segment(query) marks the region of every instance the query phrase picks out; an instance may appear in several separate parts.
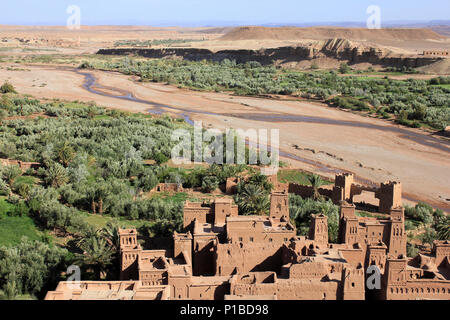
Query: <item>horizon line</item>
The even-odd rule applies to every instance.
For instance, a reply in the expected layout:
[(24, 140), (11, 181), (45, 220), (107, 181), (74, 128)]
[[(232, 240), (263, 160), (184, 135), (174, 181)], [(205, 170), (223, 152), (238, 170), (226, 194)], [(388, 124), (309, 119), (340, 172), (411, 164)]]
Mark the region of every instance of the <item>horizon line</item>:
[[(266, 22), (248, 23), (241, 21), (220, 21), (212, 22), (202, 21), (196, 22), (192, 21), (178, 22), (169, 22), (161, 21), (150, 24), (137, 21), (133, 23), (120, 22), (114, 23), (98, 22), (81, 24), (81, 27), (111, 27), (113, 26), (128, 27), (202, 27), (207, 28), (222, 27), (256, 26), (291, 27), (318, 27), (322, 26), (327, 27), (353, 27), (349, 25), (365, 25), (366, 21), (331, 21), (317, 22), (313, 21), (307, 22)], [(385, 26), (428, 24), (438, 23), (435, 26), (443, 25), (450, 26), (450, 19), (435, 19), (433, 20), (390, 20), (381, 24)], [(65, 27), (65, 24), (55, 24), (51, 22), (47, 23), (43, 22), (37, 22), (35, 23), (26, 24), (18, 23), (0, 23), (0, 26), (12, 26), (35, 27)], [(347, 24), (350, 26), (343, 26)], [(357, 28), (359, 26), (352, 26)]]

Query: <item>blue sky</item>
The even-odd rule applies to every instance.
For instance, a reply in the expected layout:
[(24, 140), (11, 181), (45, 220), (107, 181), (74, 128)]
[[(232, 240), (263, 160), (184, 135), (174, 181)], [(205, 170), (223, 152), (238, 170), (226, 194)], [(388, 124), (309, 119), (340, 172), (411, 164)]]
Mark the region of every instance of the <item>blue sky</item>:
[(403, 21), (450, 20), (450, 0), (444, 0), (333, 0), (221, 0), (96, 0), (2, 0), (0, 12), (0, 24), (10, 24), (33, 25), (39, 24), (54, 25), (65, 25), (68, 15), (65, 11), (69, 5), (78, 5), (81, 9), (81, 23), (85, 25), (107, 24), (114, 25), (187, 25), (191, 24), (200, 25), (223, 25), (228, 23), (249, 24), (285, 23), (336, 22), (362, 22), (367, 20), (366, 8), (370, 5), (378, 5), (381, 9), (381, 15), (382, 21)]

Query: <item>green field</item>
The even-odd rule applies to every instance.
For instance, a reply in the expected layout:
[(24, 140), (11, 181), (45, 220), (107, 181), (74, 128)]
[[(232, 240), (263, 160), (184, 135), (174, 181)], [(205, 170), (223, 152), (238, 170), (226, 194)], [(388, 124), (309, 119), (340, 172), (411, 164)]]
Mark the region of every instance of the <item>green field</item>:
[(438, 86), (446, 89), (450, 89), (450, 84), (439, 84), (441, 85), (436, 85)]
[(25, 216), (8, 216), (8, 214), (14, 209), (14, 205), (10, 204), (6, 201), (5, 197), (0, 197), (0, 246), (6, 245), (7, 246), (18, 244), (23, 236), (27, 237), (31, 240), (37, 240), (41, 239), (41, 232), (37, 228), (32, 218)]
[(129, 220), (116, 218), (108, 216), (101, 215), (95, 214), (87, 214), (85, 218), (85, 220), (89, 225), (93, 226), (98, 229), (104, 228), (110, 221), (112, 223), (117, 222), (121, 227), (132, 228), (138, 228), (144, 224), (146, 220)]
[[(310, 183), (308, 179), (309, 174), (307, 173), (296, 170), (279, 170), (278, 173), (278, 180), (283, 183), (296, 183), (302, 185), (310, 185)], [(323, 180), (322, 186), (323, 185), (331, 184), (332, 182), (328, 180), (324, 179)]]

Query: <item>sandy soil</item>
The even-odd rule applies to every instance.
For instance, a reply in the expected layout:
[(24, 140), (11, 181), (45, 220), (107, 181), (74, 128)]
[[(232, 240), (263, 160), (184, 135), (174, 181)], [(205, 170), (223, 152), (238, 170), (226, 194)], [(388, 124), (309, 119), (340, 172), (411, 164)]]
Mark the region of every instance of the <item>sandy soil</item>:
[(78, 30), (70, 30), (63, 26), (22, 26), (0, 25), (0, 47), (4, 47), (36, 49), (52, 49), (65, 54), (94, 53), (101, 48), (108, 47), (112, 47), (116, 41), (125, 40), (140, 40), (138, 41), (161, 39), (184, 39), (211, 40), (222, 36), (226, 29), (216, 28), (191, 28), (169, 27), (124, 26), (83, 26)]
[(78, 30), (69, 30), (65, 27), (59, 26), (18, 26), (0, 25), (0, 47), (26, 48), (39, 49), (37, 48), (53, 49), (63, 53), (93, 53), (102, 48), (112, 47), (115, 42), (121, 40), (186, 39), (206, 40), (205, 41), (182, 44), (176, 46), (207, 48), (212, 50), (235, 49), (254, 49), (313, 44), (332, 38), (340, 38), (355, 41), (362, 45), (381, 46), (398, 53), (413, 54), (420, 53), (428, 49), (450, 49), (450, 39), (429, 29), (390, 29), (372, 30), (357, 28), (318, 27), (308, 28), (276, 28), (254, 27), (220, 28), (209, 27), (199, 28), (162, 27), (126, 26), (83, 26)]
[[(360, 178), (379, 183), (388, 180), (398, 180), (402, 181), (405, 198), (412, 200), (424, 200), (450, 212), (450, 143), (442, 139), (419, 130), (404, 128), (383, 120), (371, 118), (331, 108), (321, 104), (304, 101), (291, 101), (244, 97), (238, 97), (221, 93), (193, 92), (162, 84), (140, 83), (127, 76), (111, 72), (87, 71), (96, 77), (99, 84), (129, 92), (138, 98), (169, 106), (162, 109), (176, 115), (184, 114), (195, 120), (203, 121), (204, 127), (254, 129), (279, 129), (281, 150), (289, 154), (288, 162), (297, 167), (332, 177), (337, 168), (353, 172)], [(138, 112), (146, 112), (150, 109), (155, 109), (150, 105), (91, 93), (82, 87), (84, 76), (71, 70), (56, 69), (52, 66), (25, 66), (29, 71), (8, 71), (5, 64), (0, 64), (0, 82), (7, 80), (13, 83), (19, 92), (41, 98), (56, 98), (68, 100), (95, 101), (102, 106)]]

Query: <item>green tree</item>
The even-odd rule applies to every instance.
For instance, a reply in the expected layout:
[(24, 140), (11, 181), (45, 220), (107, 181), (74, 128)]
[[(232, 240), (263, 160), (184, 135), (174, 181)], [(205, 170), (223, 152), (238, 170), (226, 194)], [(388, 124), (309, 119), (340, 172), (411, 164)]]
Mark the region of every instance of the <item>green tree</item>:
[(103, 181), (96, 185), (96, 197), (98, 205), (99, 213), (99, 214), (103, 214), (104, 210), (104, 201), (111, 193), (111, 185), (107, 182)]
[(339, 72), (342, 74), (350, 73), (351, 69), (347, 63), (341, 63), (339, 68)]
[(67, 141), (56, 150), (59, 162), (60, 161), (66, 168), (70, 163), (74, 158), (75, 158), (76, 154), (74, 150)]
[(259, 186), (254, 184), (246, 184), (242, 189), (235, 197), (236, 203), (237, 203), (242, 214), (247, 215), (267, 215), (270, 207), (270, 202), (269, 197), (267, 192)]
[(437, 232), (437, 236), (439, 240), (450, 240), (450, 216), (446, 216), (446, 217), (440, 220), (437, 224), (435, 228), (436, 232)]
[(7, 116), (8, 114), (6, 110), (2, 109), (0, 109), (0, 125), (4, 124), (3, 123), (3, 121)]
[(56, 188), (60, 187), (69, 182), (69, 176), (67, 171), (62, 165), (58, 163), (55, 163), (50, 166), (46, 172), (45, 180), (47, 184), (51, 186)]
[(102, 229), (101, 228), (100, 234), (114, 250), (118, 251), (120, 247), (119, 226), (117, 223), (112, 222), (108, 222), (106, 226)]
[(19, 294), (20, 294), (17, 287), (17, 281), (16, 277), (13, 273), (10, 277), (9, 281), (4, 285), (2, 290), (0, 290), (0, 300), (16, 300)]
[(85, 188), (85, 193), (87, 198), (90, 202), (91, 212), (94, 214), (98, 213), (97, 212), (97, 206), (98, 204), (96, 203), (97, 195), (97, 191), (95, 187), (95, 186), (90, 185), (86, 185)]
[(88, 270), (93, 270), (96, 279), (101, 279), (103, 274), (107, 273), (112, 263), (114, 252), (111, 246), (107, 242), (104, 238), (98, 237), (91, 237), (80, 245), (80, 249), (84, 252), (81, 254), (76, 254), (75, 260)]
[(153, 156), (153, 160), (155, 160), (158, 165), (165, 163), (169, 160), (169, 158), (161, 152), (159, 152)]
[(217, 177), (213, 176), (207, 176), (203, 178), (202, 185), (202, 190), (205, 192), (211, 192), (217, 189), (219, 185), (219, 181), (218, 181)]
[(433, 245), (433, 241), (436, 240), (438, 240), (438, 235), (436, 231), (432, 228), (429, 227), (425, 229), (425, 233), (421, 235), (421, 237), (422, 243), (427, 244), (428, 244), (431, 246)]
[(2, 179), (0, 179), (0, 195), (2, 195), (6, 196), (10, 194), (11, 190), (7, 182)]
[(318, 175), (317, 174), (313, 174), (308, 176), (308, 179), (313, 189), (313, 199), (315, 200), (319, 200), (321, 197), (318, 190), (323, 183), (323, 182), (322, 178)]
[(415, 245), (411, 244), (408, 241), (407, 246), (407, 256), (412, 258), (416, 257), (419, 252), (419, 250)]
[(291, 220), (296, 224), (298, 235), (307, 235), (309, 231), (311, 218), (311, 214), (325, 214), (328, 218), (328, 233), (330, 242), (334, 243), (338, 240), (339, 218), (339, 208), (330, 201), (332, 200), (324, 201), (316, 201), (311, 198), (307, 198), (303, 199), (300, 195), (289, 194), (289, 212)]
[(8, 183), (11, 186), (11, 188), (14, 183), (14, 180), (20, 176), (21, 176), (22, 172), (19, 166), (13, 165), (9, 166), (5, 166), (7, 167), (2, 171), (3, 177)]
[(159, 182), (157, 177), (153, 172), (153, 171), (147, 169), (139, 175), (138, 180), (138, 187), (144, 191), (145, 192), (147, 192), (153, 189), (158, 183)]
[(31, 241), (23, 238), (20, 244), (13, 247), (0, 247), (0, 287), (5, 297), (12, 298), (20, 294), (29, 294), (33, 295), (41, 293), (46, 285), (54, 286), (58, 279), (60, 271), (64, 270), (66, 263), (66, 250), (37, 241)]

